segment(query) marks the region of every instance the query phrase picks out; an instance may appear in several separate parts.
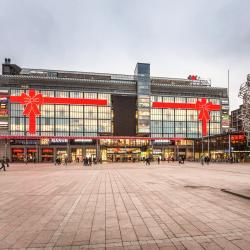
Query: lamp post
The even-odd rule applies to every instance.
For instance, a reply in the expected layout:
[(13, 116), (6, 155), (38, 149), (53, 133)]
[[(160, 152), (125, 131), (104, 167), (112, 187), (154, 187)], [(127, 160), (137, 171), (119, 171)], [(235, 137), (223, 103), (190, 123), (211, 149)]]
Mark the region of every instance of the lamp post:
[(193, 145), (192, 143), (193, 149), (193, 162), (195, 162), (195, 140), (193, 138)]
[(202, 156), (203, 158), (204, 150), (204, 142), (203, 138), (204, 140), (203, 135), (202, 133), (202, 146), (201, 144), (202, 148)]
[[(231, 122), (229, 122), (228, 137), (228, 147), (229, 159), (231, 159), (231, 130), (230, 125), (231, 127)], [(230, 86), (229, 75), (230, 77), (229, 72), (229, 68), (228, 71), (228, 89), (227, 93), (228, 97), (228, 106), (229, 108), (228, 111), (230, 115), (230, 100), (229, 96), (230, 90)]]

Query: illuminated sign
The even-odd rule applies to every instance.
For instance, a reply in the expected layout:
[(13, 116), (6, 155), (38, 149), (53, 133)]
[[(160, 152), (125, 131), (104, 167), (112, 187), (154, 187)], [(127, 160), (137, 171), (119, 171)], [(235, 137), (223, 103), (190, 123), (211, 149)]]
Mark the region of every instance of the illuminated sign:
[(153, 102), (152, 107), (154, 108), (169, 109), (167, 108), (178, 109), (193, 109), (199, 111), (198, 119), (202, 121), (202, 135), (205, 136), (207, 135), (207, 123), (210, 119), (210, 114), (209, 116), (210, 111), (216, 111), (220, 110), (220, 105), (214, 104), (211, 102), (206, 102), (208, 101), (204, 98), (202, 98), (200, 102), (199, 100), (195, 103), (180, 103), (160, 102)]
[(7, 130), (8, 128), (8, 118), (9, 120), (8, 113), (8, 90), (0, 90), (0, 129)]
[(54, 138), (52, 140), (51, 138), (51, 143), (67, 143), (68, 141), (68, 139)]
[(49, 143), (49, 139), (43, 138), (45, 139), (41, 139), (40, 142), (41, 145), (48, 145)]
[(243, 135), (231, 135), (231, 140), (234, 141), (244, 141), (245, 140), (245, 136)]
[(53, 149), (47, 148), (46, 149), (42, 149), (42, 153), (53, 153)]
[(189, 74), (188, 79), (193, 81), (198, 80), (198, 76), (196, 75), (190, 75)]
[(48, 97), (44, 97), (41, 93), (36, 93), (34, 89), (30, 89), (29, 94), (23, 93), (19, 96), (10, 96), (10, 102), (15, 103), (19, 103), (25, 106), (24, 108), (23, 115), (29, 117), (29, 133), (33, 135), (36, 131), (36, 117), (41, 115), (40, 111), (39, 109), (41, 105), (46, 104), (64, 104), (85, 105), (106, 106), (107, 104), (107, 100), (103, 99), (91, 99), (69, 98)]
[(228, 114), (222, 114), (222, 119), (221, 120), (223, 129), (224, 128), (229, 128), (230, 124), (230, 118)]

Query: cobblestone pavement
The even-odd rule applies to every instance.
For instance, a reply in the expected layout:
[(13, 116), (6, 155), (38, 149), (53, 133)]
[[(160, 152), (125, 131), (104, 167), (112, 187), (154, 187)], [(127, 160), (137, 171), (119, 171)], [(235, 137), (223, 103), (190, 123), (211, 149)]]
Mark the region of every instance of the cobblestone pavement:
[(142, 163), (105, 164), (93, 167), (84, 167), (80, 164), (60, 167), (48, 164), (26, 165), (19, 164), (13, 165), (4, 172), (0, 171), (0, 249), (18, 249), (22, 248), (35, 249), (168, 249), (250, 249), (250, 201), (221, 191), (222, 188), (250, 189), (250, 165), (243, 165), (217, 164), (203, 167), (197, 163), (186, 163), (182, 165), (171, 163), (153, 164), (149, 167), (145, 167)]

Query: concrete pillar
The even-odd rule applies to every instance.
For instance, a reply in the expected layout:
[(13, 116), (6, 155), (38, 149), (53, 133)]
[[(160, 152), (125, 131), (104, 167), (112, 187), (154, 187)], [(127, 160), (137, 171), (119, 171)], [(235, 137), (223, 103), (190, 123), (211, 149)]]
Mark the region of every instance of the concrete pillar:
[(57, 151), (55, 146), (54, 148), (53, 146), (53, 161), (55, 164), (56, 156), (56, 151)]
[(42, 162), (42, 150), (40, 145), (38, 145), (38, 155), (37, 159), (38, 157), (38, 162)]
[(96, 142), (96, 158), (99, 162), (100, 156), (100, 146), (99, 139), (97, 139)]
[(67, 145), (67, 149), (68, 161), (71, 162), (72, 160), (71, 149), (69, 141), (68, 141)]

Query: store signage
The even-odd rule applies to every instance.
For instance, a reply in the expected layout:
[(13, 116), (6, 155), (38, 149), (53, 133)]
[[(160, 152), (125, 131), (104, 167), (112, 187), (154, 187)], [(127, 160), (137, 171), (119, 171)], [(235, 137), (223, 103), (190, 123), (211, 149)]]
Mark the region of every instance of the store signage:
[(7, 130), (8, 128), (8, 118), (9, 120), (8, 113), (8, 90), (0, 90), (0, 129)]
[(244, 141), (245, 140), (245, 136), (243, 135), (231, 135), (231, 140), (234, 141)]
[(75, 139), (74, 142), (83, 143), (91, 143), (94, 141), (91, 139)]
[(91, 99), (69, 98), (48, 97), (44, 97), (41, 93), (36, 93), (34, 89), (30, 89), (29, 94), (23, 93), (19, 96), (10, 96), (10, 102), (15, 103), (19, 103), (23, 105), (25, 105), (23, 112), (25, 116), (29, 117), (29, 133), (33, 135), (36, 131), (36, 117), (41, 115), (41, 114), (39, 109), (41, 105), (46, 104), (64, 104), (85, 105), (106, 106), (107, 104), (107, 100), (103, 99)]
[(221, 120), (222, 124), (222, 127), (225, 128), (229, 128), (230, 126), (230, 118), (228, 114), (222, 114), (222, 120), (221, 118), (222, 122)]
[(180, 103), (160, 102), (153, 102), (152, 106), (153, 108), (170, 109), (168, 108), (175, 109), (193, 109), (199, 111), (198, 119), (202, 121), (202, 135), (205, 136), (207, 135), (207, 123), (210, 119), (210, 114), (209, 116), (210, 111), (219, 111), (221, 106), (217, 104), (213, 104), (210, 100), (210, 102), (207, 102), (206, 98), (202, 98), (201, 101), (199, 100), (195, 103)]
[(15, 153), (23, 153), (24, 151), (24, 149), (12, 149), (12, 152)]
[(47, 148), (46, 149), (42, 149), (42, 153), (53, 153), (53, 149)]
[(68, 139), (54, 138), (52, 140), (51, 138), (51, 143), (67, 143), (68, 141)]
[(40, 144), (43, 145), (48, 145), (49, 143), (49, 139), (44, 138), (40, 140)]
[(28, 154), (29, 153), (34, 153), (38, 151), (35, 149), (27, 149)]

